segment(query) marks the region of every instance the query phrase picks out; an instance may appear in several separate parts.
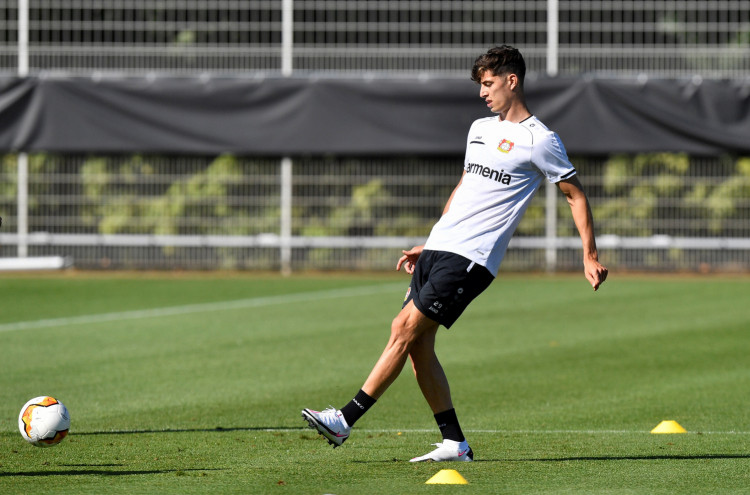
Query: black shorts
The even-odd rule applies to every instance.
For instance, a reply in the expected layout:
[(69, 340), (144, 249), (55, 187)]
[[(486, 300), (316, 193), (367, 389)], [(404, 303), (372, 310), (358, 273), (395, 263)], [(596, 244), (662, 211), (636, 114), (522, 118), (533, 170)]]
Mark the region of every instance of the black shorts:
[(417, 261), (410, 285), (405, 297), (403, 307), (411, 300), (424, 315), (448, 328), (456, 321), (471, 301), (486, 289), (494, 279), (493, 275), (485, 268), (460, 255), (448, 252), (440, 251), (424, 250)]

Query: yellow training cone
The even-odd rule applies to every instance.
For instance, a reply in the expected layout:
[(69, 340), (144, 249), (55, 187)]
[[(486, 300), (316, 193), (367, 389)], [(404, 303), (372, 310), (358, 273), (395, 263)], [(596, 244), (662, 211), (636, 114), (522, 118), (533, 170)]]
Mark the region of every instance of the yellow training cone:
[(455, 470), (451, 469), (442, 469), (431, 478), (424, 484), (468, 484), (468, 481), (459, 473)]
[(665, 420), (660, 423), (653, 429), (651, 431), (652, 434), (665, 434), (684, 433), (688, 432), (679, 424), (675, 421), (671, 420)]

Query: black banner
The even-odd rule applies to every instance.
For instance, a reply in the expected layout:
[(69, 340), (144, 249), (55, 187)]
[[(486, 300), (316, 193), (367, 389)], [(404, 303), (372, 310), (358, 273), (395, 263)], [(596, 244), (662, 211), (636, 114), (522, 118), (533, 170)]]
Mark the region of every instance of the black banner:
[[(0, 79), (0, 149), (4, 151), (185, 153), (214, 154), (225, 152), (250, 155), (279, 156), (334, 154), (372, 155), (464, 153), (467, 130), (473, 120), (490, 115), (479, 95), (479, 87), (468, 79), (412, 78), (185, 78), (175, 77), (133, 78), (33, 77)], [(637, 80), (569, 78), (533, 78), (526, 81), (527, 102), (532, 112), (560, 135), (570, 154), (604, 155), (615, 152), (683, 151), (693, 154), (750, 153), (750, 82), (737, 80)]]

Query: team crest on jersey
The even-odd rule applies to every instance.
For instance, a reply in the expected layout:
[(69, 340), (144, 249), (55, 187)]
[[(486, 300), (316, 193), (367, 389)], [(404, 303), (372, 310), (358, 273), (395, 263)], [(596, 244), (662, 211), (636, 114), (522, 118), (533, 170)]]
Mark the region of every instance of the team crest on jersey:
[(513, 142), (506, 139), (503, 139), (500, 144), (499, 144), (497, 149), (502, 152), (504, 153), (508, 153), (512, 150), (514, 146)]

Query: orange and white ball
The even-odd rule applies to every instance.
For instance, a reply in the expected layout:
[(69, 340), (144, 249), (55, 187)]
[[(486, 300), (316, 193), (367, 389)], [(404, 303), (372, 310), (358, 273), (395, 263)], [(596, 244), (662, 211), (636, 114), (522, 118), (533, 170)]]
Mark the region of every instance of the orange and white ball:
[(39, 396), (28, 401), (21, 410), (18, 422), (21, 435), (30, 443), (39, 447), (48, 447), (60, 443), (68, 433), (70, 425), (70, 416), (66, 407), (58, 400), (49, 396)]

